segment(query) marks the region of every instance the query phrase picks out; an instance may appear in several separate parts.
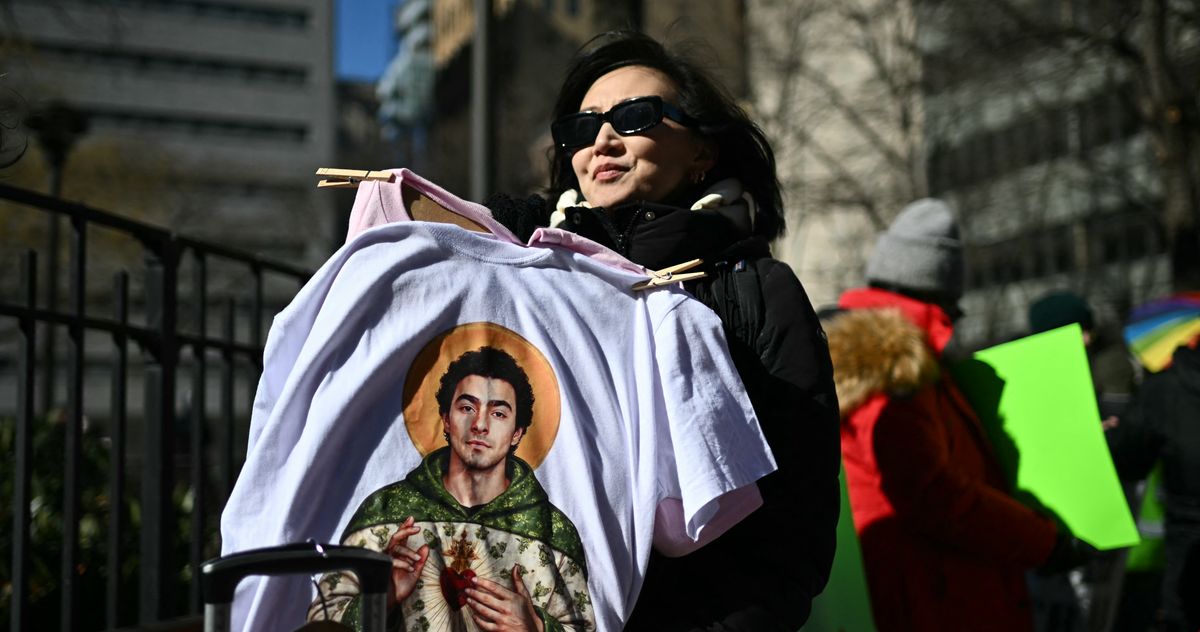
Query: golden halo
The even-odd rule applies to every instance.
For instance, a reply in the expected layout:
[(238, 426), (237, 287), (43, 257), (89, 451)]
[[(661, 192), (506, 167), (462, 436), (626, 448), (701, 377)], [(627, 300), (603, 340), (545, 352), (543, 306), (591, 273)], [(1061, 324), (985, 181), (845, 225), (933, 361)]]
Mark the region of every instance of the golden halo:
[(544, 459), (556, 437), (560, 421), (561, 407), (558, 382), (550, 364), (538, 349), (518, 334), (504, 327), (489, 322), (477, 322), (457, 326), (435, 337), (417, 355), (406, 377), (403, 394), (403, 411), (406, 427), (412, 442), (422, 456), (446, 445), (436, 395), (441, 379), (449, 364), (464, 353), (486, 347), (498, 348), (512, 356), (528, 377), (534, 394), (533, 419), (515, 453), (535, 470)]

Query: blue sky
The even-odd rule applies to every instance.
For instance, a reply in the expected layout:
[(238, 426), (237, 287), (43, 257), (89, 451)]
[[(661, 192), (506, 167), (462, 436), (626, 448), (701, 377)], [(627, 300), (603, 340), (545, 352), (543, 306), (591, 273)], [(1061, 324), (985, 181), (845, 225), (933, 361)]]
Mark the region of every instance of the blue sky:
[(403, 0), (335, 0), (335, 72), (338, 78), (371, 81), (378, 79), (395, 52), (393, 25), (394, 8)]

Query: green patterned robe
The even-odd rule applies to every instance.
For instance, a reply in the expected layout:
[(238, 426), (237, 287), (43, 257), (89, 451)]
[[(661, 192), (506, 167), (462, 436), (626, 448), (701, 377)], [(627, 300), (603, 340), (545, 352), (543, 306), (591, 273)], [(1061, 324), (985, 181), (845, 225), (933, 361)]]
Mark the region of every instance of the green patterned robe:
[[(519, 564), (526, 588), (547, 630), (595, 630), (595, 618), (588, 590), (586, 562), (579, 535), (567, 516), (552, 504), (528, 464), (515, 456), (508, 459), (509, 488), (488, 504), (470, 509), (463, 507), (443, 486), (442, 477), (447, 467), (450, 448), (442, 448), (428, 455), (405, 479), (375, 491), (359, 507), (343, 533), (342, 543), (381, 551), (410, 514), (421, 532), (409, 538), (408, 547), (414, 550), (427, 543), (430, 553), (413, 593), (388, 614), (388, 630), (471, 631), (478, 629), (470, 615), (469, 605), (455, 611), (443, 595), (440, 578), (449, 565), (452, 547), (467, 551), (472, 572), (512, 590), (511, 568)], [(325, 574), (318, 583), (321, 594), (309, 607), (309, 620), (330, 618), (358, 627), (359, 584), (351, 573), (340, 572)]]

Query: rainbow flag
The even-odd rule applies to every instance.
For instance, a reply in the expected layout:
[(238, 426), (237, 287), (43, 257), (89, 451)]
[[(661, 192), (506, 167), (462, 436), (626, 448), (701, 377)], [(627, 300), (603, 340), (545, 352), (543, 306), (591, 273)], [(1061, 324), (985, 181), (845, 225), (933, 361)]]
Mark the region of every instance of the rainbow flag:
[(1124, 338), (1130, 350), (1149, 371), (1157, 372), (1169, 365), (1175, 349), (1190, 342), (1200, 334), (1200, 291), (1177, 294), (1145, 303), (1133, 311), (1124, 330)]

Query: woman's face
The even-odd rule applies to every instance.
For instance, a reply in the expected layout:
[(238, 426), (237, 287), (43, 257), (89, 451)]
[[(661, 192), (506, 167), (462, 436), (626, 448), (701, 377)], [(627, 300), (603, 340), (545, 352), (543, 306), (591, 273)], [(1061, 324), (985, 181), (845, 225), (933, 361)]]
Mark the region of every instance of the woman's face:
[[(610, 207), (629, 200), (661, 202), (688, 184), (694, 175), (709, 170), (715, 163), (715, 149), (690, 130), (673, 120), (664, 117), (661, 123), (644, 132), (628, 136), (618, 135), (610, 123), (605, 122), (593, 143), (576, 150), (570, 161), (584, 197), (592, 206)], [(661, 96), (666, 103), (678, 104), (675, 86), (662, 72), (643, 66), (627, 66), (609, 72), (595, 81), (582, 99), (580, 111), (606, 112), (615, 105), (630, 98), (645, 96)]]

